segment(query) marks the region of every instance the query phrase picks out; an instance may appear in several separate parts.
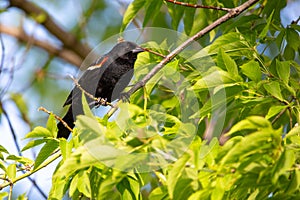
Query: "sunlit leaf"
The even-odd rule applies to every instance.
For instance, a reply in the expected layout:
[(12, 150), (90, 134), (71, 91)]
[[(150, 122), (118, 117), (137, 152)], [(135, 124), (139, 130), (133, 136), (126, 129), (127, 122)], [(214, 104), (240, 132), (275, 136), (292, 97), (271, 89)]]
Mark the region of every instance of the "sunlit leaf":
[(21, 151), (24, 151), (32, 148), (39, 145), (44, 143), (48, 141), (50, 139), (36, 139), (38, 140), (33, 140), (29, 142), (24, 146), (26, 147), (23, 147)]
[(53, 114), (50, 114), (47, 122), (46, 127), (51, 133), (54, 138), (56, 138), (57, 132), (58, 131), (57, 124), (56, 120)]
[(293, 151), (291, 150), (284, 150), (281, 155), (279, 159), (276, 163), (274, 169), (272, 178), (272, 182), (275, 184), (278, 180), (280, 175), (286, 174), (287, 173), (291, 170), (293, 165), (295, 161), (295, 155)]
[(12, 160), (20, 163), (24, 165), (29, 165), (33, 164), (33, 161), (30, 159), (22, 156), (10, 155), (5, 159), (10, 160)]
[(272, 81), (274, 82), (270, 82), (266, 84), (264, 84), (264, 88), (273, 96), (277, 98), (278, 100), (283, 101), (284, 101), (284, 100), (281, 93), (280, 84), (278, 82)]
[(87, 197), (91, 197), (91, 188), (88, 173), (87, 175), (87, 171), (81, 171), (79, 174), (78, 180), (78, 184), (77, 187), (79, 191), (80, 192), (86, 196)]
[(6, 192), (0, 192), (0, 199), (3, 199), (8, 196), (8, 193)]
[(47, 137), (53, 137), (52, 133), (46, 128), (39, 126), (37, 127), (36, 127), (32, 130), (34, 131), (29, 132), (25, 137), (26, 138), (32, 138)]
[(300, 171), (296, 169), (295, 169), (291, 175), (291, 180), (286, 191), (287, 194), (292, 194), (298, 190), (300, 186)]
[(289, 79), (290, 75), (290, 62), (288, 61), (280, 62), (282, 61), (276, 60), (276, 67), (279, 78), (286, 84), (288, 84)]
[(269, 119), (278, 114), (288, 106), (274, 106), (270, 107), (270, 108), (267, 115), (266, 114), (266, 119)]
[(3, 152), (9, 154), (9, 152), (5, 149), (7, 148), (4, 148), (1, 144), (0, 147), (0, 152)]
[(174, 190), (177, 182), (179, 180), (182, 173), (184, 169), (184, 167), (186, 163), (189, 159), (190, 158), (189, 154), (183, 154), (183, 155), (179, 160), (175, 162), (173, 167), (169, 173), (168, 176), (168, 185), (167, 185), (170, 198), (173, 199)]
[(10, 164), (7, 168), (7, 175), (10, 179), (14, 179), (16, 176), (16, 164)]
[(259, 82), (261, 79), (262, 73), (261, 73), (259, 64), (255, 61), (251, 60), (250, 62), (243, 64), (240, 68), (242, 69), (242, 73), (244, 74), (252, 80), (256, 82)]
[(238, 122), (238, 123), (233, 126), (227, 134), (228, 135), (230, 135), (238, 131), (247, 130), (255, 130), (268, 129), (272, 127), (269, 121), (266, 119), (262, 117), (258, 116), (251, 116), (246, 119)]
[(266, 37), (269, 30), (270, 25), (273, 18), (274, 10), (269, 17), (268, 16), (267, 23), (262, 31), (259, 36), (259, 38), (263, 39), (264, 38)]
[(238, 76), (238, 69), (236, 64), (234, 60), (227, 54), (226, 54), (222, 48), (220, 48), (218, 56), (218, 66), (223, 69), (227, 70), (227, 71), (230, 75), (234, 77), (234, 76)]
[(54, 150), (58, 148), (59, 144), (59, 142), (55, 140), (51, 140), (47, 142), (41, 149), (37, 156), (36, 161), (35, 159), (34, 169), (38, 168), (47, 158), (49, 158), (54, 151)]

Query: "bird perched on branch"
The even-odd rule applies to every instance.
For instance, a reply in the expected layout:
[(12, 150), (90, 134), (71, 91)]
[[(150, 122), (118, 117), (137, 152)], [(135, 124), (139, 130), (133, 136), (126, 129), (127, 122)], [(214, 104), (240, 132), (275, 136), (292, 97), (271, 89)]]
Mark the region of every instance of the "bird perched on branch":
[[(122, 92), (129, 83), (133, 75), (134, 64), (137, 58), (138, 53), (142, 52), (144, 50), (133, 42), (123, 41), (114, 46), (111, 51), (101, 57), (93, 64), (88, 68), (78, 81), (78, 85), (73, 88), (63, 106), (70, 105), (69, 109), (63, 119), (71, 129), (74, 127), (74, 122), (77, 115), (83, 114), (82, 101), (82, 92), (83, 90), (97, 98), (110, 102), (120, 98)], [(58, 138), (68, 138), (70, 134), (70, 130), (60, 121), (58, 124)], [(92, 108), (100, 104), (86, 94), (86, 98), (91, 108)]]

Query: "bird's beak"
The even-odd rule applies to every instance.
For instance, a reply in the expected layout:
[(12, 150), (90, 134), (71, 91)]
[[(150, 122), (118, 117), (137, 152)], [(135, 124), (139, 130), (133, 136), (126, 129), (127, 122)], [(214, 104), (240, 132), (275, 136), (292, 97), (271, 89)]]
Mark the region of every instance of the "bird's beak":
[(144, 49), (140, 47), (137, 47), (131, 51), (134, 53), (139, 53), (144, 52)]

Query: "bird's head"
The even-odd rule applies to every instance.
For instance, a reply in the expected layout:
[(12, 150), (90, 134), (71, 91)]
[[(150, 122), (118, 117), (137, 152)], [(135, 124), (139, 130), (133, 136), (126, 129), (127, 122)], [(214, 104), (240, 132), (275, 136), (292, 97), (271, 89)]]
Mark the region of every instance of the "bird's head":
[(108, 53), (111, 54), (113, 54), (113, 57), (116, 59), (120, 59), (127, 60), (134, 63), (137, 58), (137, 55), (142, 52), (144, 51), (141, 47), (136, 44), (132, 42), (127, 41), (123, 41), (114, 46), (112, 50)]

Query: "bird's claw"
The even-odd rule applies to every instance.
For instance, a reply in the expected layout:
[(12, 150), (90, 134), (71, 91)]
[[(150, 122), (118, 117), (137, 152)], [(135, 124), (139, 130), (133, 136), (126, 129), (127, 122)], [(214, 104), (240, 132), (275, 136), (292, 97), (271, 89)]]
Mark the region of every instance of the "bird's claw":
[(107, 106), (109, 102), (108, 103), (107, 98), (103, 98), (99, 97), (100, 98), (96, 98), (95, 101), (95, 107), (97, 108), (102, 105), (105, 106)]

